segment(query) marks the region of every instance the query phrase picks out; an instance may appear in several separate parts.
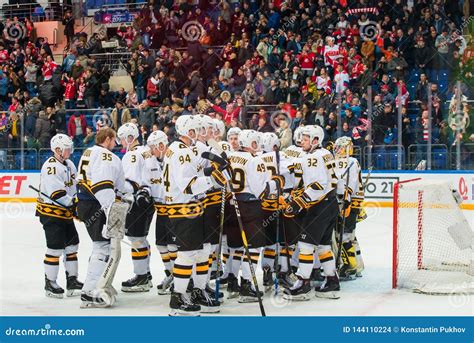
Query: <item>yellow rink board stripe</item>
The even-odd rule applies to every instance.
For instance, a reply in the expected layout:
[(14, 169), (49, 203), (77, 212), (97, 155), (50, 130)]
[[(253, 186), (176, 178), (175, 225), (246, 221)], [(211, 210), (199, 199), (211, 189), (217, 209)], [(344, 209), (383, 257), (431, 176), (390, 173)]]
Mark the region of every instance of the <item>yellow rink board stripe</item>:
[[(374, 207), (389, 208), (393, 207), (393, 202), (391, 201), (365, 201), (362, 206)], [(3, 202), (14, 202), (33, 203), (37, 201), (37, 198), (25, 198), (5, 197), (0, 197), (0, 203)], [(466, 210), (474, 210), (474, 204), (467, 204), (463, 203), (462, 205), (461, 203), (461, 209)], [(416, 206), (414, 202), (413, 201), (413, 206), (408, 203), (407, 202), (405, 207), (414, 207)]]

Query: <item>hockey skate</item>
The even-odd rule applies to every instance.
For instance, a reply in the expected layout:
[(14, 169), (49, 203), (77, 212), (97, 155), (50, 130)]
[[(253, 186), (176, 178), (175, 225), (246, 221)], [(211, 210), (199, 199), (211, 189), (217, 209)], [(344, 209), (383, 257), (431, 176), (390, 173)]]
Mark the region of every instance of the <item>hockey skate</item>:
[(57, 281), (52, 281), (45, 278), (45, 288), (44, 286), (45, 291), (45, 295), (48, 297), (62, 299), (64, 294), (64, 289), (59, 286), (56, 282)]
[(291, 288), (287, 288), (285, 289), (283, 294), (283, 298), (287, 300), (303, 301), (307, 301), (310, 300), (311, 287), (309, 279), (304, 279), (298, 278), (298, 279)]
[(153, 288), (153, 284), (152, 279), (153, 279), (150, 271), (149, 273), (148, 271), (147, 275), (148, 279), (148, 283), (151, 290)]
[(271, 268), (269, 266), (265, 266), (264, 268), (263, 266), (263, 282), (264, 290), (265, 292), (270, 291), (273, 285), (273, 281)]
[(76, 276), (68, 276), (66, 272), (67, 285), (66, 288), (67, 289), (66, 296), (69, 297), (78, 296), (82, 293), (81, 292), (83, 286), (83, 282), (78, 281)]
[[(241, 284), (238, 302), (241, 303), (249, 303), (258, 302), (257, 292), (253, 289), (251, 281), (241, 278)], [(261, 291), (259, 296), (263, 297), (263, 293)]]
[(195, 288), (192, 293), (192, 294), (191, 298), (193, 303), (200, 306), (201, 308), (201, 313), (216, 313), (220, 312), (220, 303), (219, 301), (214, 299), (206, 290), (202, 290), (197, 288)]
[(171, 310), (168, 316), (200, 316), (200, 312), (201, 308), (199, 305), (193, 303), (188, 295), (174, 292), (171, 293), (170, 306)]
[(124, 292), (147, 292), (150, 290), (149, 277), (146, 273), (142, 275), (136, 275), (132, 278), (124, 282), (122, 282), (122, 286), (121, 290)]
[(311, 287), (314, 287), (321, 284), (324, 280), (325, 279), (322, 271), (321, 268), (315, 268), (317, 269), (313, 269), (311, 274), (310, 279)]
[(115, 302), (115, 295), (111, 294), (108, 290), (100, 289), (100, 290), (89, 292), (85, 292), (81, 293), (81, 300), (82, 302), (80, 308), (102, 308), (111, 307)]
[(223, 302), (224, 301), (220, 300), (224, 298), (224, 294), (221, 292), (219, 292), (218, 297), (218, 299), (216, 299), (215, 293), (215, 289), (211, 288), (212, 287), (208, 284), (207, 283), (205, 290), (212, 298), (221, 302)]
[(240, 287), (237, 279), (234, 274), (230, 273), (228, 276), (228, 280), (227, 289), (228, 294), (227, 298), (230, 299), (232, 299), (238, 297), (240, 292)]
[(322, 285), (318, 287), (316, 287), (315, 291), (316, 291), (315, 295), (320, 298), (335, 299), (339, 299), (340, 297), (339, 293), (340, 289), (339, 280), (337, 275), (333, 275), (335, 276), (327, 276), (325, 280), (326, 281), (323, 281)]
[(286, 272), (279, 272), (277, 276), (278, 281), (280, 286), (284, 288), (291, 288), (294, 283), (290, 276), (291, 275)]
[(355, 269), (351, 269), (350, 270), (349, 265), (343, 264), (340, 269), (338, 275), (339, 273), (339, 280), (342, 281), (350, 281), (355, 280), (357, 272)]
[(171, 293), (171, 288), (173, 281), (173, 277), (169, 272), (168, 274), (163, 280), (157, 287), (158, 296), (159, 295), (166, 295)]

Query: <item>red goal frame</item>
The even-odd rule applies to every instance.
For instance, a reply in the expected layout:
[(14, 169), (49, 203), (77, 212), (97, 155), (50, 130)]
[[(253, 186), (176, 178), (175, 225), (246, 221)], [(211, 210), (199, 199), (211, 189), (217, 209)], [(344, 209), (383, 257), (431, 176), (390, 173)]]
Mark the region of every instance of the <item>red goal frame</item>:
[[(394, 186), (393, 203), (393, 239), (392, 262), (392, 287), (393, 289), (397, 288), (398, 252), (398, 227), (399, 217), (398, 219), (399, 211), (399, 186), (400, 184), (412, 182), (421, 180), (423, 178), (417, 178), (413, 179), (401, 181), (396, 182)], [(418, 191), (418, 201), (417, 205), (418, 209), (418, 218), (417, 222), (418, 226), (418, 240), (417, 244), (418, 248), (417, 254), (418, 258), (418, 268), (421, 269), (422, 259), (422, 216), (423, 214), (422, 209), (423, 193), (422, 191)]]

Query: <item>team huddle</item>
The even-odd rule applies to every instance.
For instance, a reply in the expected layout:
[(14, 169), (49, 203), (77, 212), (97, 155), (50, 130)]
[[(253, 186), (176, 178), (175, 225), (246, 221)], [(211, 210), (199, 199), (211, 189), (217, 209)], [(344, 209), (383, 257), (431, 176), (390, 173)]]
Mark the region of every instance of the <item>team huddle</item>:
[[(48, 297), (62, 298), (65, 290), (57, 284), (60, 257), (64, 258), (67, 296), (81, 295), (81, 307), (111, 307), (116, 300), (117, 292), (112, 285), (121, 254), (121, 242), (130, 245), (134, 276), (122, 284), (122, 292), (148, 292), (153, 287), (150, 266), (151, 247), (147, 237), (155, 214), (155, 243), (164, 266), (165, 278), (157, 287), (159, 295), (170, 295), (170, 316), (219, 312), (224, 299), (222, 289), (226, 287), (227, 299), (237, 298), (240, 303), (258, 302), (264, 316), (263, 299), (265, 292), (274, 289), (287, 299), (309, 300), (314, 291), (317, 297), (338, 299), (341, 280), (351, 280), (362, 275), (363, 263), (355, 233), (356, 222), (364, 219), (363, 202), (364, 190), (359, 163), (352, 156), (352, 140), (347, 137), (340, 137), (329, 150), (322, 147), (324, 132), (320, 126), (303, 126), (294, 131), (294, 144), (282, 151), (276, 134), (230, 128), (224, 142), (225, 128), (223, 123), (205, 115), (186, 115), (178, 118), (175, 126), (179, 139), (169, 144), (167, 134), (160, 131), (151, 132), (144, 147), (138, 143), (139, 129), (132, 123), (123, 124), (117, 132), (109, 128), (101, 130), (96, 135), (96, 145), (84, 151), (77, 169), (69, 159), (73, 149), (72, 139), (60, 133), (51, 139), (52, 156), (42, 166), (37, 212), (45, 232), (47, 247), (45, 258), (45, 290)], [(78, 236), (74, 223), (74, 217), (83, 222), (92, 241), (92, 250), (84, 283), (78, 281)], [(263, 290), (259, 289), (256, 274), (259, 259), (263, 274)], [(122, 159), (112, 152), (118, 142), (127, 151)]]

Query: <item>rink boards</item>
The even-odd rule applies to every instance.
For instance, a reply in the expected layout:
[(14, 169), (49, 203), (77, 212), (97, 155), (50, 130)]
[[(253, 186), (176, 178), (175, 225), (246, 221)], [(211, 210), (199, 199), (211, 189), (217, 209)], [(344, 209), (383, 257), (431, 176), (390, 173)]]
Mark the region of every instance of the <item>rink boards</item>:
[[(464, 171), (460, 172), (454, 171), (426, 171), (422, 172), (404, 171), (372, 171), (365, 191), (366, 205), (374, 207), (392, 207), (392, 203), (394, 186), (396, 182), (418, 178), (422, 178), (424, 180), (445, 181), (449, 180), (453, 188), (457, 189), (463, 198), (462, 208), (466, 210), (474, 210), (474, 172)], [(40, 176), (39, 172), (33, 171), (6, 171), (0, 173), (0, 202), (18, 201), (23, 202), (35, 202), (37, 196), (36, 192), (29, 188), (29, 184), (38, 187), (40, 183)], [(364, 180), (367, 173), (363, 173)]]

